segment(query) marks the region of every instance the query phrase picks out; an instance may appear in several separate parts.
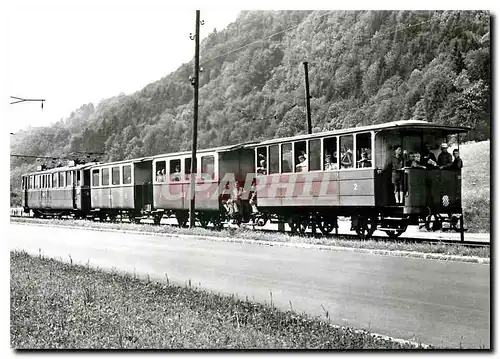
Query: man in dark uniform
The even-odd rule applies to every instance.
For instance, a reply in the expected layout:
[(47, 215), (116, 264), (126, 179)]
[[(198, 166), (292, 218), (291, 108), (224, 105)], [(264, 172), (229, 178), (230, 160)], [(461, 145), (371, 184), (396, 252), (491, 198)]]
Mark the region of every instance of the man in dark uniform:
[(444, 142), (441, 146), (441, 152), (438, 157), (437, 163), (438, 167), (442, 168), (442, 167), (452, 163), (453, 162), (452, 155), (447, 151), (448, 147), (449, 146), (445, 143)]
[(431, 147), (429, 143), (425, 143), (425, 147), (423, 151), (422, 152), (422, 157), (421, 164), (423, 164), (428, 168), (435, 168), (437, 163), (437, 160), (433, 152), (431, 152)]
[(461, 158), (460, 159), (459, 151), (460, 150), (456, 149), (454, 150), (453, 151), (453, 156), (454, 158), (453, 162), (446, 165), (441, 166), (440, 169), (461, 169), (463, 166), (463, 162)]

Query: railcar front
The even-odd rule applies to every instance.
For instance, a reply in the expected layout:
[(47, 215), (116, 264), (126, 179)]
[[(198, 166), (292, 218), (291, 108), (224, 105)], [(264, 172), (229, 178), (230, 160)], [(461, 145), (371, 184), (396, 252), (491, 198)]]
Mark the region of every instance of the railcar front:
[(75, 165), (73, 161), (69, 161), (68, 166), (47, 169), (43, 166), (39, 166), (37, 172), (31, 173), (24, 175), (22, 180), (23, 200), (24, 211), (28, 212), (32, 211), (35, 217), (60, 217), (66, 215), (71, 215), (78, 218), (83, 217), (89, 211), (90, 205), (90, 195), (88, 178), (85, 182), (85, 171), (92, 164)]

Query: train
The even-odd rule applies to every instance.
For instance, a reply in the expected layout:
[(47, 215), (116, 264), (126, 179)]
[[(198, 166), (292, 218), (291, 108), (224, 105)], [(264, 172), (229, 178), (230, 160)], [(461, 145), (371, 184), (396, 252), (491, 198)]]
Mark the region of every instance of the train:
[[(441, 229), (446, 222), (463, 236), (464, 228), (461, 192), (461, 168), (441, 169), (417, 159), (425, 151), (433, 153), (435, 158), (442, 143), (447, 143), (470, 130), (466, 127), (441, 125), (419, 120), (406, 120), (225, 146), (197, 151), (194, 194), (196, 223), (201, 226), (219, 229), (229, 222), (264, 226), (268, 223), (278, 223), (282, 229), (287, 224), (293, 233), (303, 234), (310, 230), (328, 234), (335, 230), (338, 235), (338, 217), (348, 217), (351, 221), (351, 229), (362, 239), (370, 238), (376, 230), (384, 231), (389, 238), (397, 238), (411, 225), (421, 224), (430, 230)], [(175, 217), (181, 227), (188, 223), (191, 198), (191, 152), (185, 151), (105, 163), (94, 162), (78, 163), (71, 161), (66, 166), (47, 169), (39, 168), (34, 172), (22, 175), (22, 204), (25, 212), (30, 212), (36, 217), (57, 217), (68, 216), (105, 221), (115, 221), (126, 216), (133, 224), (150, 217), (156, 225), (164, 218)], [(401, 168), (394, 169), (392, 164), (396, 146), (404, 149)], [(400, 180), (395, 192), (394, 176), (395, 172)]]

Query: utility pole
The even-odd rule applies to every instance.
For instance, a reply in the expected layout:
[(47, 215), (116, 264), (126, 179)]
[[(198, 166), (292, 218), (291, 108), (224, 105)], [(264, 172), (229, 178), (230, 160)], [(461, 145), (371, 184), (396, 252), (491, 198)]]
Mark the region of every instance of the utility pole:
[(191, 84), (194, 86), (194, 114), (192, 134), (192, 142), (191, 165), (190, 195), (189, 218), (189, 228), (195, 228), (195, 199), (196, 177), (196, 173), (197, 163), (196, 159), (197, 141), (198, 104), (199, 78), (199, 43), (200, 21), (200, 10), (196, 10), (196, 32), (193, 38), (192, 34), (190, 34), (191, 40), (195, 39), (195, 70), (194, 77), (190, 77)]
[(41, 107), (43, 111), (43, 104), (45, 101), (45, 99), (28, 99), (12, 96), (10, 96), (11, 98), (17, 100), (12, 102), (9, 104), (14, 104), (22, 102), (41, 102)]
[(305, 74), (305, 93), (306, 97), (307, 117), (307, 126), (308, 134), (312, 134), (311, 114), (310, 105), (309, 83), (308, 74), (308, 63), (309, 62), (305, 61), (303, 62)]

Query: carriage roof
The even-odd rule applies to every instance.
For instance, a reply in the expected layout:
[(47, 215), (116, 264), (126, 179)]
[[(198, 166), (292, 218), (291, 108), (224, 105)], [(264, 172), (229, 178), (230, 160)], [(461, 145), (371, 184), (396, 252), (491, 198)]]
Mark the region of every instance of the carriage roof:
[(96, 165), (97, 163), (93, 162), (89, 162), (91, 163), (80, 164), (72, 166), (68, 166), (68, 165), (64, 166), (51, 168), (43, 170), (23, 174), (23, 176), (37, 175), (44, 174), (49, 174), (68, 171), (79, 170), (91, 167)]
[(450, 133), (464, 133), (470, 131), (470, 128), (459, 126), (450, 126), (431, 123), (426, 121), (416, 120), (406, 120), (404, 121), (398, 121), (366, 126), (354, 127), (329, 131), (314, 133), (282, 138), (278, 138), (267, 140), (257, 143), (247, 144), (247, 146), (252, 148), (264, 145), (303, 140), (332, 136), (350, 134), (361, 132), (374, 131), (378, 132), (383, 131), (397, 129), (431, 130), (441, 130)]

